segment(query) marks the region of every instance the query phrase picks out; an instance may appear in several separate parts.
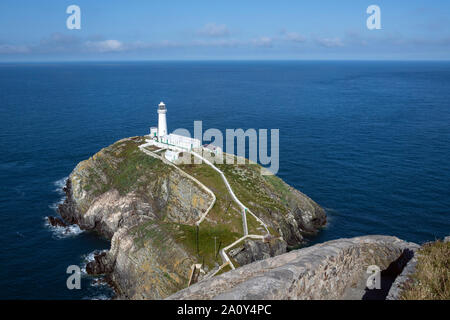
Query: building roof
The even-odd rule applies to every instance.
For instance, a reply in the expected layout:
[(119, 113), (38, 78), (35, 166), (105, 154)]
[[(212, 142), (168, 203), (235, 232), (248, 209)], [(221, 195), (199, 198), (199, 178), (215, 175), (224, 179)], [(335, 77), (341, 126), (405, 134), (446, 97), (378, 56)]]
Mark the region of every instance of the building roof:
[(180, 139), (178, 140), (193, 142), (199, 141), (201, 140), (190, 137), (182, 135), (171, 133), (168, 136), (169, 138), (174, 139)]
[(165, 153), (169, 156), (174, 155), (178, 155), (182, 152), (178, 151), (166, 150)]

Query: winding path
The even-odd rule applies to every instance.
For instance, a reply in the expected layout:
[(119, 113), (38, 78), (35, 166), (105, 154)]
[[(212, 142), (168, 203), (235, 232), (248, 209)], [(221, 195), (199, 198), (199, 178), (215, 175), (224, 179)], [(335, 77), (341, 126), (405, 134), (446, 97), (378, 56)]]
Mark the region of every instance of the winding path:
[(237, 197), (233, 191), (230, 184), (229, 183), (223, 172), (219, 169), (212, 163), (208, 160), (195, 152), (189, 152), (194, 156), (199, 158), (214, 169), (216, 171), (220, 174), (227, 188), (233, 199), (238, 205), (242, 210), (243, 218), (245, 222), (244, 223), (245, 228), (244, 229), (244, 235), (248, 235), (248, 230), (246, 220), (246, 212), (250, 213), (251, 215), (255, 217), (258, 222), (265, 228), (268, 234), (270, 234), (266, 224), (258, 217), (251, 212)]
[[(214, 193), (207, 187), (197, 179), (190, 175), (180, 168), (171, 162), (167, 160), (163, 157), (145, 148), (149, 146), (152, 146), (154, 144), (148, 142), (144, 144), (139, 146), (139, 149), (143, 152), (148, 155), (156, 158), (173, 167), (177, 169), (181, 174), (190, 179), (202, 187), (207, 193), (211, 195), (212, 199), (213, 199), (210, 205), (200, 218), (196, 223), (196, 225), (199, 225), (205, 218), (214, 205), (216, 201), (216, 197)], [(161, 151), (163, 149), (158, 149), (157, 152)]]
[(224, 263), (213, 273), (208, 275), (208, 278), (213, 276), (228, 264), (233, 270), (235, 267), (228, 256), (226, 251), (248, 238), (259, 240), (264, 240), (266, 236), (248, 234), (248, 230), (246, 212), (250, 213), (265, 229), (268, 235), (270, 235), (267, 225), (244, 205), (237, 197), (233, 191), (230, 184), (222, 171), (219, 169), (211, 162), (196, 152), (179, 147), (168, 145), (152, 140), (146, 140), (146, 143), (139, 146), (139, 149), (148, 155), (160, 159), (165, 163), (174, 167), (181, 172), (185, 176), (186, 176), (197, 183), (213, 197), (212, 203), (201, 217), (196, 223), (197, 227), (203, 221), (216, 202), (216, 197), (214, 193), (197, 179), (187, 173), (176, 165), (157, 154), (144, 148), (151, 146), (155, 146), (160, 148), (158, 152), (164, 149), (169, 149), (181, 152), (187, 152), (200, 159), (219, 173), (226, 186), (228, 191), (233, 199), (238, 205), (242, 209), (242, 213), (244, 236), (238, 239), (234, 242), (226, 247), (220, 250), (220, 255)]

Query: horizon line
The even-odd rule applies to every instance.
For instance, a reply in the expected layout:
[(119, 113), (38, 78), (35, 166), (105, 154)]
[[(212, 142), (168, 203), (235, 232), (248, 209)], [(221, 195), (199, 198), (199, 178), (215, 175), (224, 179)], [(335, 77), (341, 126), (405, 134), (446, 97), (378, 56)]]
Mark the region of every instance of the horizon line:
[(450, 62), (450, 59), (142, 59), (130, 60), (132, 59), (114, 60), (87, 59), (85, 60), (67, 60), (63, 59), (61, 60), (14, 60), (0, 61), (0, 64), (18, 64), (47, 63), (122, 63), (157, 62)]

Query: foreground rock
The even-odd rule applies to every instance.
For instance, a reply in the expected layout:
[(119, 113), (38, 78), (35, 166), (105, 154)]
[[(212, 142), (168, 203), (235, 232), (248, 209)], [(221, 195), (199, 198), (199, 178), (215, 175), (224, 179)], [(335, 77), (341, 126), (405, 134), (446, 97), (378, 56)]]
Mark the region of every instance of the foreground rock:
[[(367, 271), (368, 266), (375, 265), (381, 269), (384, 278), (396, 277), (402, 270), (419, 246), (390, 236), (366, 236), (354, 238), (334, 240), (302, 249), (289, 252), (273, 258), (255, 262), (207, 280), (202, 281), (169, 297), (169, 299), (222, 299), (243, 300), (252, 299), (256, 300), (271, 299), (340, 299), (351, 298), (370, 299), (370, 290), (363, 290), (359, 297), (351, 296), (352, 289), (356, 291), (362, 282), (364, 286), (368, 276)], [(384, 296), (374, 297), (385, 299), (392, 283), (382, 280), (385, 286), (382, 291)]]
[[(141, 136), (121, 140), (99, 152), (89, 159), (78, 164), (71, 174), (64, 189), (68, 198), (59, 207), (59, 212), (66, 222), (77, 224), (83, 229), (96, 231), (112, 241), (109, 252), (96, 257), (86, 270), (92, 274), (106, 274), (116, 290), (119, 298), (130, 299), (162, 299), (186, 287), (189, 278), (191, 267), (194, 263), (202, 263), (205, 273), (215, 269), (221, 262), (216, 251), (242, 237), (243, 233), (241, 211), (231, 199), (224, 184), (215, 171), (205, 164), (193, 165), (179, 165), (182, 169), (212, 190), (217, 198), (213, 208), (197, 230), (195, 224), (212, 203), (212, 196), (194, 180), (166, 163), (143, 153), (137, 148), (145, 141)], [(272, 237), (267, 242), (248, 240), (232, 248), (236, 266), (243, 265), (286, 252), (288, 246), (297, 246), (303, 243), (303, 236), (316, 233), (326, 222), (325, 211), (307, 196), (294, 189), (275, 176), (267, 177), (261, 175), (259, 165), (221, 165), (223, 170), (238, 197), (269, 226)], [(265, 231), (252, 216), (248, 216), (249, 233), (264, 235)]]
[(67, 227), (67, 224), (61, 219), (56, 217), (48, 216), (47, 219), (49, 224), (54, 227)]

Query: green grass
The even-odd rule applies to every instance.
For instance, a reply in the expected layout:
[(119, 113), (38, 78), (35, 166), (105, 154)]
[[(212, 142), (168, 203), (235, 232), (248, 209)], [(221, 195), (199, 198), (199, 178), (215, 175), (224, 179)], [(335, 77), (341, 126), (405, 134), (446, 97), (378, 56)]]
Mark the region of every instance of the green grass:
[(256, 218), (251, 215), (252, 214), (247, 213), (246, 215), (248, 232), (249, 234), (264, 235), (266, 232), (264, 228), (256, 219)]
[(180, 168), (197, 179), (215, 193), (216, 197), (216, 202), (214, 206), (208, 214), (208, 218), (214, 221), (218, 224), (227, 224), (232, 232), (243, 234), (243, 226), (239, 207), (237, 205), (232, 199), (219, 173), (206, 164), (193, 164), (191, 165), (180, 165)]
[[(193, 226), (168, 222), (151, 221), (141, 224), (133, 228), (130, 232), (133, 235), (135, 244), (139, 248), (143, 248), (149, 241), (159, 249), (163, 254), (168, 238), (174, 239), (176, 243), (182, 245), (188, 253), (195, 257), (199, 263), (203, 263), (211, 269), (215, 266), (216, 262), (220, 264), (222, 263), (220, 255), (215, 253), (220, 249), (240, 238), (240, 234), (231, 231), (227, 225), (212, 225), (207, 222), (201, 224), (199, 228), (198, 245), (198, 252), (197, 249), (197, 227)], [(214, 242), (214, 237), (216, 237), (216, 248)]]
[[(247, 206), (250, 210), (263, 220), (270, 221), (269, 211), (286, 213), (287, 211), (288, 202), (287, 198), (290, 191), (287, 186), (277, 176), (268, 176), (268, 179), (261, 175), (261, 167), (256, 164), (250, 164), (247, 160), (246, 164), (215, 164), (219, 169), (223, 171), (236, 195), (243, 204)], [(184, 170), (201, 181), (215, 193), (217, 198), (216, 205), (207, 216), (221, 223), (227, 223), (232, 225), (234, 230), (243, 234), (243, 229), (240, 209), (232, 199), (220, 175), (213, 169), (205, 164), (192, 164), (179, 166)], [(261, 226), (249, 213), (247, 216), (247, 224), (249, 229), (249, 233), (256, 234), (264, 234), (257, 229)], [(269, 231), (277, 237), (278, 232), (269, 227)], [(224, 217), (224, 212), (230, 203), (228, 214)], [(269, 193), (277, 195), (275, 200)], [(230, 211), (235, 213), (230, 217)]]
[(226, 266), (222, 268), (219, 272), (216, 273), (216, 276), (232, 270), (231, 266), (227, 265)]
[[(207, 223), (202, 223), (199, 228), (199, 250), (197, 254), (196, 227), (190, 226), (182, 225), (181, 229), (184, 233), (185, 239), (183, 243), (190, 251), (197, 256), (199, 262), (203, 262), (211, 268), (215, 266), (215, 262), (222, 263), (221, 258), (217, 251), (240, 237), (242, 235), (231, 231), (227, 225), (211, 225)], [(216, 237), (216, 248), (214, 242), (214, 237)]]
[[(219, 254), (216, 255), (217, 251), (239, 238), (241, 235), (230, 230), (230, 228), (226, 225), (212, 225), (207, 222), (200, 224), (198, 231), (198, 252), (197, 249), (197, 227), (188, 225), (178, 224), (177, 232), (174, 232), (176, 242), (182, 244), (190, 254), (196, 257), (199, 263), (203, 263), (211, 269), (215, 266), (216, 262), (220, 264), (222, 263), (221, 258)], [(216, 247), (215, 244), (215, 236), (216, 238)]]
[[(267, 182), (265, 177), (260, 174), (260, 166), (255, 164), (237, 165), (238, 164), (232, 165), (223, 164), (218, 166), (223, 171), (236, 195), (241, 201), (245, 205), (256, 215), (262, 219), (267, 221), (271, 220), (269, 211), (282, 213), (283, 214), (287, 212), (287, 200), (283, 200), (283, 196), (277, 188), (271, 184)], [(276, 231), (272, 229), (268, 229), (275, 235), (278, 235)], [(273, 180), (280, 179), (276, 177), (272, 177)], [(283, 184), (282, 188), (286, 188)], [(274, 194), (276, 197), (272, 198)]]
[(163, 251), (166, 245), (166, 240), (170, 237), (170, 233), (168, 228), (162, 223), (157, 221), (148, 221), (137, 226), (131, 229), (130, 233), (134, 236), (135, 245), (139, 248), (143, 248), (147, 242), (151, 241), (159, 250)]
[(274, 175), (268, 175), (263, 178), (273, 187), (273, 191), (279, 193), (280, 195), (280, 200), (286, 205), (288, 205), (288, 198), (290, 194), (290, 191), (288, 186), (278, 177)]
[(428, 243), (422, 246), (418, 251), (418, 260), (414, 274), (412, 274), (401, 295), (401, 299), (406, 300), (450, 300), (450, 242), (437, 241), (432, 243)]
[(139, 150), (138, 146), (143, 143), (143, 139), (137, 138), (130, 140), (121, 141), (103, 150), (92, 159), (95, 163), (95, 168), (88, 168), (89, 172), (88, 179), (84, 184), (84, 189), (92, 192), (95, 197), (111, 189), (116, 189), (122, 196), (147, 184), (148, 179), (151, 179), (156, 173), (160, 175), (168, 172), (173, 169), (158, 159), (148, 156)]
[[(243, 228), (241, 210), (237, 204), (233, 201), (220, 174), (206, 164), (193, 164), (189, 165), (179, 165), (180, 168), (200, 181), (216, 194), (216, 203), (199, 227), (198, 246), (197, 251), (197, 226), (186, 225), (164, 221), (164, 214), (155, 220), (143, 223), (130, 231), (134, 237), (135, 244), (142, 249), (150, 240), (162, 253), (171, 239), (182, 246), (201, 263), (204, 262), (211, 270), (217, 263), (222, 264), (220, 254), (216, 256), (217, 250), (226, 246), (243, 236)], [(89, 174), (84, 177), (83, 188), (94, 196), (98, 196), (111, 189), (116, 189), (122, 196), (132, 191), (144, 198), (156, 192), (150, 189), (160, 185), (154, 182), (175, 169), (159, 160), (145, 154), (137, 147), (145, 141), (141, 136), (129, 139), (122, 140), (107, 148), (103, 149), (92, 158), (93, 163), (87, 169)], [(265, 220), (269, 221), (268, 210), (279, 212), (286, 212), (290, 190), (278, 177), (270, 176), (260, 176), (260, 165), (248, 164), (242, 165), (217, 165), (225, 174), (238, 198), (258, 216)], [(250, 234), (261, 234), (265, 233), (258, 221), (251, 215), (247, 213), (247, 223)], [(270, 233), (277, 237), (277, 232), (269, 227)], [(214, 245), (214, 237), (216, 237), (216, 249)], [(232, 262), (237, 266), (236, 261)]]

